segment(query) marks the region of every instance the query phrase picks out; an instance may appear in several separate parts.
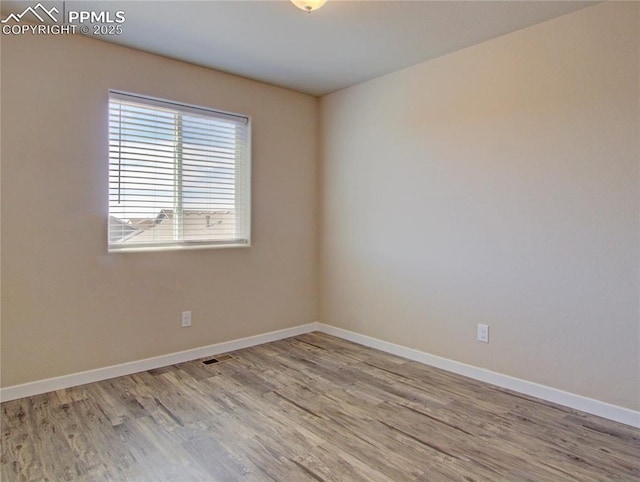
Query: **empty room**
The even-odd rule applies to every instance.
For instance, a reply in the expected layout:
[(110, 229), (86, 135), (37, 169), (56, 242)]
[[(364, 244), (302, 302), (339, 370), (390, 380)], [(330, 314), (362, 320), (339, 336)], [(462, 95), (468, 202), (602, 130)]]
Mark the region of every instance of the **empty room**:
[(640, 2), (544, 1), (265, 0), (203, 1), (36, 1), (2, 1), (0, 45), (1, 267), (0, 371), (1, 481), (640, 481)]

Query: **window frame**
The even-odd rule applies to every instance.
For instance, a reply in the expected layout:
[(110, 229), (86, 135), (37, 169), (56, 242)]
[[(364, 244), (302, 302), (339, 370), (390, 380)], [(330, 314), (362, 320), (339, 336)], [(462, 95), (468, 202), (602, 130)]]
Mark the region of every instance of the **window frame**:
[[(252, 120), (250, 116), (192, 104), (113, 89), (108, 89), (108, 143), (108, 169), (109, 173), (108, 192), (107, 241), (108, 253), (152, 252), (163, 251), (251, 247), (252, 243), (251, 229), (252, 225)], [(239, 171), (243, 179), (235, 182), (235, 189), (243, 191), (241, 195), (236, 195), (235, 200), (242, 196), (241, 201), (245, 202), (243, 231), (247, 235), (240, 238), (232, 238), (221, 240), (189, 240), (184, 238), (168, 242), (126, 243), (112, 242), (110, 238), (112, 213), (111, 208), (111, 171), (112, 167), (111, 146), (111, 99), (130, 101), (149, 106), (175, 110), (176, 113), (193, 113), (201, 116), (209, 114), (212, 118), (237, 120), (245, 119), (245, 130), (244, 155), (242, 159), (243, 165), (240, 169), (234, 168), (234, 176), (238, 176)], [(181, 207), (184, 195), (180, 195), (179, 202)], [(183, 211), (177, 214), (180, 218), (185, 215)], [(118, 142), (122, 142), (122, 138), (118, 136)], [(181, 167), (179, 175), (182, 176), (183, 171)], [(180, 136), (183, 134), (180, 128)]]

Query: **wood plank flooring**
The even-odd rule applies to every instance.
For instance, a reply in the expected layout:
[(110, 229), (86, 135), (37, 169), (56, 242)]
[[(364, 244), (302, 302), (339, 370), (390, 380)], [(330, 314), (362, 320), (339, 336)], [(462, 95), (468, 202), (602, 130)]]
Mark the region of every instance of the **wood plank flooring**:
[(319, 333), (313, 333), (231, 353), (231, 357), (206, 366), (201, 360), (3, 403), (1, 477), (3, 481), (366, 481), (640, 481), (640, 430), (517, 394)]

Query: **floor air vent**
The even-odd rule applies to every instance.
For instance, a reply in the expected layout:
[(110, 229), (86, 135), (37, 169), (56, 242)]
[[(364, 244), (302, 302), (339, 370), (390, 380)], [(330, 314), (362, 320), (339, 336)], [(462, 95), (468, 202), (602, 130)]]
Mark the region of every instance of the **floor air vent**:
[(221, 355), (216, 358), (212, 358), (208, 360), (203, 361), (202, 363), (206, 365), (208, 365), (221, 362), (226, 361), (233, 358), (229, 355)]

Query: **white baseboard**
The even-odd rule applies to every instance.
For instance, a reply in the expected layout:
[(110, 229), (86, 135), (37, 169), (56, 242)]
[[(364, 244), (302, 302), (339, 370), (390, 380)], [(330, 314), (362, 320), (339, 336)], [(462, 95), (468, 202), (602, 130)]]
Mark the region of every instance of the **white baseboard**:
[(0, 401), (3, 402), (94, 382), (185, 362), (197, 359), (216, 355), (291, 337), (317, 330), (318, 324), (317, 322), (307, 324), (248, 337), (155, 357), (67, 375), (7, 387), (0, 389)]
[(640, 429), (640, 412), (546, 386), (459, 362), (364, 335), (318, 322), (317, 330), (346, 340), (448, 371), (534, 397), (632, 426)]
[(315, 331), (319, 331), (331, 335), (369, 347), (504, 388), (635, 427), (640, 428), (640, 412), (506, 375), (445, 358), (318, 322), (317, 322), (183, 351), (146, 359), (8, 387), (0, 389), (0, 401), (3, 402), (144, 371), (233, 351)]

